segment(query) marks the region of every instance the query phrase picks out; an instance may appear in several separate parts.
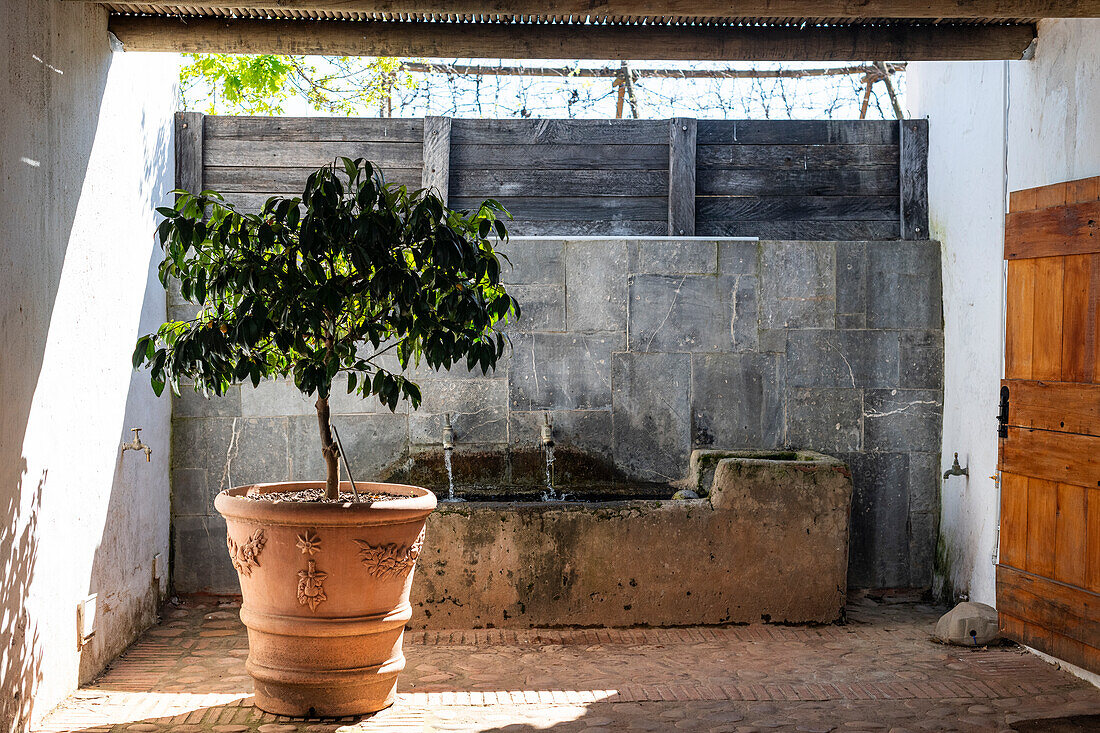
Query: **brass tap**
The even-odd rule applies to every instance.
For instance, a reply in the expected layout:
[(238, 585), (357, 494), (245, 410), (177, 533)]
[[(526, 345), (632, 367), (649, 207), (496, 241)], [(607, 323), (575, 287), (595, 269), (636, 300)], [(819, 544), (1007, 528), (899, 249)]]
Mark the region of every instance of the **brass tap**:
[(121, 445), (121, 456), (128, 450), (145, 451), (147, 463), (151, 461), (151, 448), (140, 440), (140, 436), (141, 428), (131, 428), (131, 432), (135, 435), (131, 442), (123, 442)]
[(455, 446), (455, 432), (451, 424), (451, 413), (445, 413), (444, 418), (445, 422), (443, 430), (443, 450), (453, 450)]
[(946, 479), (952, 476), (969, 476), (968, 467), (964, 468), (960, 466), (958, 459), (958, 455), (957, 451), (954, 455), (954, 460), (952, 466), (943, 474), (943, 478)]
[(549, 448), (554, 446), (553, 431), (553, 427), (547, 412), (544, 412), (544, 423), (541, 427), (541, 443), (544, 447)]

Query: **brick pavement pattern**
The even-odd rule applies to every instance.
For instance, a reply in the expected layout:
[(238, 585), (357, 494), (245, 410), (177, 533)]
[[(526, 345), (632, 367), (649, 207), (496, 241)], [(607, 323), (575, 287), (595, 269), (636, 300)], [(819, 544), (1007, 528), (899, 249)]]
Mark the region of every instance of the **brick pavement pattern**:
[(867, 599), (851, 604), (845, 625), (815, 627), (751, 626), (668, 629), (481, 630), (406, 633), (407, 667), (401, 678), (399, 702), (389, 710), (362, 719), (294, 720), (265, 713), (252, 706), (251, 683), (243, 667), (248, 643), (234, 604), (187, 599), (178, 607), (166, 606), (164, 617), (102, 675), (45, 718), (38, 731), (102, 733), (346, 733), (372, 731), (545, 731), (698, 731), (708, 733), (744, 731), (1004, 731), (1020, 720), (1074, 714), (1100, 714), (1100, 690), (1014, 646), (972, 650), (933, 644), (929, 635), (939, 610), (912, 604), (880, 604)]

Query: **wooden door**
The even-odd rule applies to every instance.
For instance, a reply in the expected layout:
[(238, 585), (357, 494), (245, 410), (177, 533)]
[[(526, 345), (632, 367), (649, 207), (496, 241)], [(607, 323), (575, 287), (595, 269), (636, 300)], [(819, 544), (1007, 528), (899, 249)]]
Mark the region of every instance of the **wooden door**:
[(1094, 672), (1100, 672), (1100, 177), (1013, 192), (1006, 220), (1005, 257), (1007, 261), (1005, 375), (1001, 388), (999, 468), (1001, 472), (1000, 550), (997, 571), (997, 603), (1002, 631), (1010, 638)]

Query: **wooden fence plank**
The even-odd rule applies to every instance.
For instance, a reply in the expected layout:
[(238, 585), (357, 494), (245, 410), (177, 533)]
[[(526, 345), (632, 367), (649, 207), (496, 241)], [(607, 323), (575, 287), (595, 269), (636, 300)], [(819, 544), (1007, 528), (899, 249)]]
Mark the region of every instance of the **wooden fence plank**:
[(1089, 487), (1100, 487), (1100, 437), (1014, 427), (1009, 426), (1007, 438), (1001, 440), (1000, 470), (1035, 477), (1052, 482), (1058, 482)]
[(1087, 527), (1086, 538), (1087, 542), (1088, 574), (1085, 585), (1088, 590), (1100, 594), (1100, 490), (1091, 490), (1088, 495), (1087, 504)]
[(270, 117), (248, 116), (210, 116), (207, 121), (206, 136), (211, 139), (220, 138), (243, 140), (277, 140), (303, 142), (398, 142), (419, 143), (422, 139), (422, 123), (421, 119), (349, 117)]
[(655, 170), (564, 170), (558, 171), (507, 169), (497, 170), (466, 169), (451, 172), (450, 185), (452, 194), (458, 196), (529, 196), (552, 197), (567, 195), (613, 196), (666, 196), (668, 189), (668, 172)]
[(865, 220), (894, 221), (896, 228), (898, 201), (896, 196), (835, 196), (781, 196), (777, 197), (698, 197), (696, 206), (697, 218), (709, 220), (721, 219), (738, 220), (784, 221), (801, 219), (824, 220)]
[(664, 144), (666, 122), (657, 120), (541, 119), (516, 120), (512, 119), (459, 119), (452, 121), (452, 143), (456, 145), (482, 144), (503, 145), (561, 145), (566, 144), (605, 145)]
[(208, 166), (243, 166), (252, 165), (274, 167), (307, 167), (316, 168), (332, 163), (337, 157), (364, 158), (383, 168), (420, 168), (422, 163), (422, 144), (397, 142), (297, 142), (291, 145), (283, 141), (273, 140), (258, 141), (229, 139), (213, 139), (205, 142), (204, 151), (204, 164)]
[(592, 221), (570, 220), (553, 220), (535, 221), (520, 219), (507, 222), (509, 233), (513, 235), (536, 236), (552, 235), (557, 236), (665, 236), (667, 229), (667, 222), (663, 218), (659, 220), (596, 220)]
[(898, 170), (898, 147), (894, 145), (795, 145), (791, 144), (763, 145), (699, 145), (697, 149), (697, 162), (700, 168), (756, 169), (767, 170), (826, 170), (840, 167), (852, 169), (886, 167)]
[(203, 191), (204, 114), (194, 112), (177, 112), (175, 116), (175, 188), (189, 191), (196, 194)]
[(732, 237), (753, 236), (763, 239), (827, 240), (841, 241), (862, 240), (888, 240), (897, 238), (897, 222), (892, 220), (876, 221), (815, 221), (811, 220), (787, 221), (750, 221), (716, 220), (697, 218), (696, 236)]
[[(562, 219), (564, 214), (571, 214), (571, 218), (582, 220), (595, 220), (630, 221), (664, 220), (667, 213), (667, 200), (659, 197), (592, 197), (584, 196), (570, 197), (562, 196), (553, 198), (523, 197), (499, 197), (501, 204), (520, 219), (535, 221), (550, 221)], [(474, 209), (482, 202), (482, 197), (455, 197), (451, 200), (451, 207), (459, 209)]]
[(1030, 211), (1011, 212), (1006, 215), (1005, 259), (1035, 258), (1100, 252), (1100, 200), (1069, 205), (1040, 208)]
[[(206, 186), (220, 192), (271, 193), (301, 195), (306, 179), (316, 169), (308, 167), (297, 168), (257, 166), (237, 166), (233, 167), (209, 166), (205, 169)], [(409, 186), (415, 188), (421, 186), (421, 168), (383, 168), (384, 181)]]
[(912, 240), (925, 240), (929, 238), (927, 182), (928, 134), (928, 121), (923, 119), (899, 120), (900, 131), (900, 229), (902, 238)]
[(1100, 385), (1080, 383), (1016, 380), (1002, 380), (1002, 385), (1009, 387), (1009, 425), (1055, 431), (1100, 436)]
[(668, 121), (668, 234), (672, 236), (695, 236), (696, 194), (696, 150), (697, 120), (688, 118), (674, 118)]
[(450, 117), (429, 116), (424, 119), (423, 127), (422, 168), (421, 188), (433, 190), (441, 198), (445, 205), (448, 201), (450, 172), (451, 128), (452, 122)]
[(517, 145), (453, 144), (451, 163), (453, 169), (494, 169), (593, 170), (598, 169), (621, 170), (633, 170), (642, 169), (667, 171), (668, 153), (667, 140), (660, 144), (646, 145), (618, 145), (614, 146), (573, 144), (547, 146), (537, 145)]
[(1090, 296), (1094, 262), (1100, 255), (1073, 255), (1064, 257), (1062, 335), (1061, 380), (1071, 382), (1092, 382), (1095, 372), (1097, 312), (1095, 294)]
[(735, 169), (701, 168), (696, 175), (696, 193), (701, 196), (714, 195), (774, 196), (789, 195), (835, 196), (888, 195), (899, 187), (899, 177), (896, 169), (888, 167), (870, 169), (764, 170), (741, 170)]
[(875, 120), (698, 120), (698, 145), (774, 145), (778, 144), (829, 145), (897, 145), (899, 141), (899, 127), (896, 122)]

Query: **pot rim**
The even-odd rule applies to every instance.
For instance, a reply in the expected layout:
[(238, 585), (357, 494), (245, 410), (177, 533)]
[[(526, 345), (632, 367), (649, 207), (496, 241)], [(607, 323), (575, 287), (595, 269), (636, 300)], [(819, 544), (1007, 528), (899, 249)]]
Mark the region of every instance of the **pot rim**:
[[(268, 524), (326, 526), (390, 524), (422, 520), (436, 508), (437, 500), (434, 493), (421, 487), (403, 484), (371, 482), (355, 482), (359, 492), (369, 492), (401, 494), (406, 498), (388, 500), (371, 503), (363, 502), (322, 503), (318, 502), (279, 502), (257, 501), (245, 497), (249, 494), (282, 492), (325, 487), (325, 481), (289, 481), (244, 485), (223, 490), (215, 497), (214, 506), (224, 518)], [(351, 483), (344, 480), (341, 484), (341, 491), (351, 491)]]

